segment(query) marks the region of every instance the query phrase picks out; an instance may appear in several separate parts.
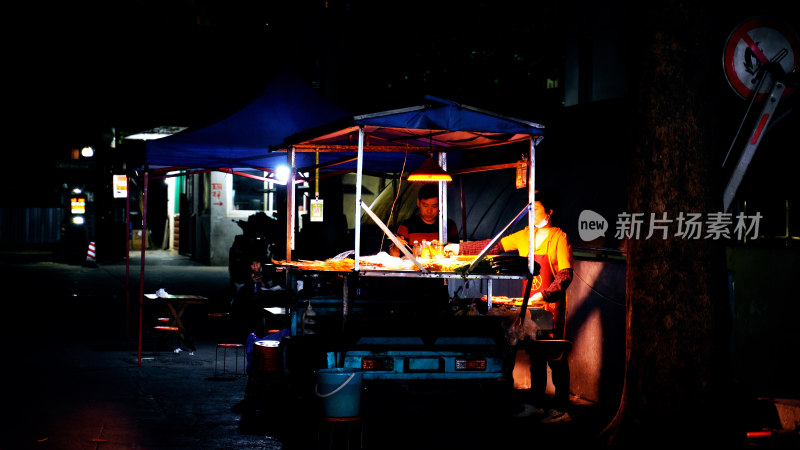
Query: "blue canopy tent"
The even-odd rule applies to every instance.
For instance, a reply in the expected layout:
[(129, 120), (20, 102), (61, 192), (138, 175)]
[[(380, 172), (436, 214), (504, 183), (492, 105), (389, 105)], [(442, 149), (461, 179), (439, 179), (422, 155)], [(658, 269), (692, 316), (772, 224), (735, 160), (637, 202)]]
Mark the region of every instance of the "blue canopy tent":
[[(142, 229), (147, 228), (146, 213), (148, 178), (164, 178), (168, 172), (183, 171), (182, 174), (216, 170), (237, 174), (237, 169), (256, 169), (273, 174), (276, 166), (285, 164), (285, 157), (270, 152), (270, 147), (282, 143), (285, 138), (303, 130), (350, 118), (350, 114), (321, 96), (289, 69), (284, 68), (261, 95), (248, 105), (225, 119), (202, 128), (188, 130), (145, 143), (145, 167), (141, 168), (144, 175), (143, 192)], [(141, 366), (141, 308), (143, 301), (145, 252), (147, 235), (142, 232), (140, 283), (139, 362)], [(126, 286), (130, 284), (126, 266)], [(129, 223), (130, 217), (128, 205), (127, 218)]]
[[(287, 164), (290, 168), (287, 193), (287, 260), (291, 259), (294, 227), (294, 186), (299, 173), (314, 171), (321, 177), (334, 173), (353, 172), (357, 173), (356, 200), (356, 214), (360, 213), (361, 193), (361, 178), (365, 170), (378, 173), (396, 173), (404, 161), (408, 167), (415, 167), (430, 156), (436, 154), (443, 168), (448, 169), (448, 156), (456, 169), (452, 174), (487, 168), (457, 167), (461, 157), (455, 150), (484, 149), (506, 144), (528, 141), (530, 152), (529, 186), (533, 186), (534, 148), (542, 138), (544, 127), (538, 124), (500, 115), (468, 106), (428, 96), (425, 105), (358, 116), (351, 116), (334, 104), (327, 101), (288, 71), (283, 71), (257, 100), (224, 120), (200, 129), (189, 130), (164, 138), (146, 142), (145, 154), (144, 201), (146, 205), (148, 170), (160, 173), (179, 170), (192, 171), (217, 170), (234, 173), (238, 169), (252, 168), (272, 173), (278, 165)], [(140, 285), (140, 365), (141, 361), (141, 308), (143, 296), (145, 233), (143, 233)], [(356, 224), (356, 243), (357, 253), (360, 230), (360, 219)], [(142, 215), (143, 229), (146, 225), (146, 209)], [(445, 207), (439, 213), (446, 216)], [(531, 204), (533, 192), (530, 188)]]
[(332, 102), (325, 99), (289, 70), (285, 68), (258, 98), (242, 109), (220, 121), (199, 129), (192, 129), (163, 138), (146, 142), (145, 161), (149, 168), (186, 168), (221, 169), (252, 168), (272, 170), (279, 155), (269, 153), (270, 147), (282, 143), (285, 138), (301, 131), (351, 117), (348, 113)]
[[(451, 156), (448, 164), (459, 164), (459, 150), (477, 149), (525, 141), (532, 137), (539, 141), (545, 129), (542, 125), (498, 114), (431, 96), (426, 96), (424, 105), (350, 117), (349, 121), (337, 121), (290, 136), (283, 143), (272, 147), (272, 151), (285, 151), (294, 147), (296, 168), (302, 172), (314, 167), (323, 171), (356, 170), (357, 160), (353, 157), (357, 151), (358, 130), (363, 128), (365, 137), (368, 141), (364, 149), (370, 156), (364, 159), (364, 169), (369, 171), (390, 173), (398, 170), (398, 163), (407, 157), (407, 164), (415, 167), (432, 154), (443, 152)], [(319, 163), (314, 160), (318, 151)]]
[[(357, 174), (355, 210), (355, 235), (356, 271), (358, 267), (361, 214), (361, 177), (365, 172), (396, 173), (403, 166), (416, 167), (429, 157), (437, 156), (441, 167), (455, 174), (473, 171), (514, 167), (516, 163), (477, 167), (465, 167), (462, 156), (465, 150), (489, 151), (498, 146), (528, 141), (530, 170), (528, 172), (529, 204), (533, 203), (535, 147), (543, 138), (544, 127), (539, 124), (498, 114), (427, 95), (425, 105), (356, 116), (348, 122), (331, 123), (288, 137), (283, 144), (271, 148), (275, 152), (285, 152), (292, 173), (316, 170), (321, 178), (329, 173), (353, 172)], [(294, 218), (293, 211), (287, 209), (287, 261), (292, 258)], [(440, 190), (440, 223), (442, 227), (440, 238), (444, 241), (447, 212), (446, 190)], [(287, 205), (293, 205), (294, 189), (287, 189)]]

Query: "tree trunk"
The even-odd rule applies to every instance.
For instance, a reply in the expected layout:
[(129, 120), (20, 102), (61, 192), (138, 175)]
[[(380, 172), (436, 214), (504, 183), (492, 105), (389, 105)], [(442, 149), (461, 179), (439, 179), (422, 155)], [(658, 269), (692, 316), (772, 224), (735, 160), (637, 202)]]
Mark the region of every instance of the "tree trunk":
[[(727, 346), (731, 314), (728, 304), (724, 246), (703, 233), (698, 239), (675, 236), (679, 214), (701, 213), (704, 224), (709, 214), (723, 212), (717, 156), (720, 148), (713, 133), (720, 128), (712, 122), (719, 112), (715, 107), (720, 75), (712, 69), (721, 59), (720, 37), (712, 35), (711, 12), (696, 2), (661, 1), (657, 2), (636, 2), (631, 13), (631, 50), (632, 59), (631, 110), (633, 114), (628, 172), (628, 213), (644, 213), (641, 234), (627, 237), (626, 316), (626, 371), (622, 399), (616, 416), (601, 436), (602, 442), (612, 448), (676, 448), (706, 444), (716, 448), (725, 448), (725, 417), (720, 399), (726, 385), (729, 351)], [(658, 230), (648, 238), (652, 212), (659, 219), (671, 220), (666, 238)]]

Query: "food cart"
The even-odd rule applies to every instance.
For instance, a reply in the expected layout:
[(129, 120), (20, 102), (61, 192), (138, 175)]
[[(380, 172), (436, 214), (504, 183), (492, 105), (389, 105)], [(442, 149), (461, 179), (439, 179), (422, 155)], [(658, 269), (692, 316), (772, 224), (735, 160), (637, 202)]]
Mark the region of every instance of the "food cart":
[[(337, 123), (294, 136), (272, 151), (286, 152), (290, 173), (287, 183), (286, 257), (274, 263), (284, 272), (292, 300), (287, 312), (290, 332), (283, 339), (285, 373), (296, 380), (312, 376), (314, 369), (338, 367), (361, 369), (365, 380), (510, 380), (509, 341), (502, 324), (511, 317), (529, 313), (539, 327), (547, 328), (547, 318), (536, 305), (529, 305), (527, 296), (502, 303), (506, 313), (497, 313), (499, 304), (493, 304), (492, 283), (497, 280), (528, 280), (538, 271), (531, 255), (513, 271), (503, 270), (486, 254), (512, 226), (524, 220), (532, 227), (533, 214), (527, 214), (534, 201), (535, 149), (542, 138), (544, 126), (436, 98), (426, 97), (426, 105), (354, 117), (345, 123)], [(527, 150), (523, 171), (529, 198), (479, 255), (417, 257), (400, 244), (403, 256), (361, 255), (361, 217), (367, 214), (395, 244), (399, 243), (392, 232), (360, 197), (363, 173), (393, 173), (402, 165), (413, 169), (432, 156), (451, 175), (521, 166), (519, 161), (500, 161), (496, 164), (465, 167), (463, 151), (489, 152), (507, 144), (524, 145)], [(323, 176), (325, 171), (352, 172), (356, 174), (354, 250), (322, 261), (294, 261), (292, 257), (295, 235), (295, 184), (303, 173), (315, 173), (307, 179)], [(419, 282), (468, 282), (481, 279), (487, 287), (481, 310), (455, 311), (452, 305), (438, 303)], [(447, 191), (439, 181), (439, 242), (447, 243)]]

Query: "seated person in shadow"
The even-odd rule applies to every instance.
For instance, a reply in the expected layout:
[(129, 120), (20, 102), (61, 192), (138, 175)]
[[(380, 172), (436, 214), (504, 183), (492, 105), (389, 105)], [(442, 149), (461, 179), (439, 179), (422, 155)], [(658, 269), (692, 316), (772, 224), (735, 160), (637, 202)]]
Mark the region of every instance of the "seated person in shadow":
[(231, 303), (231, 316), (235, 328), (236, 338), (244, 342), (251, 333), (255, 333), (259, 338), (265, 336), (272, 322), (270, 318), (271, 314), (264, 309), (266, 305), (266, 298), (273, 286), (274, 268), (269, 264), (266, 268), (259, 257), (250, 257), (250, 273), (245, 282), (238, 290)]

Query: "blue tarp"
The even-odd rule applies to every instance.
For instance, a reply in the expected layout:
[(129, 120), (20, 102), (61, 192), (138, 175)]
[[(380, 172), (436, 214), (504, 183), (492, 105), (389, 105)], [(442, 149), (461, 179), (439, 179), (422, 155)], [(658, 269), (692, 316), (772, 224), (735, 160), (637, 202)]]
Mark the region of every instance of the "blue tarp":
[(289, 70), (285, 68), (259, 97), (247, 106), (225, 119), (203, 128), (186, 130), (168, 137), (146, 142), (146, 163), (152, 168), (173, 167), (214, 169), (221, 168), (273, 168), (279, 163), (285, 163), (285, 156), (270, 153), (268, 148), (283, 142), (286, 137), (304, 130), (353, 116), (332, 102), (325, 99)]
[[(416, 167), (433, 152), (448, 151), (448, 169), (459, 166), (459, 150), (491, 147), (541, 137), (545, 128), (538, 124), (427, 96), (424, 105), (354, 116), (321, 96), (286, 68), (255, 101), (227, 118), (206, 127), (188, 130), (146, 143), (146, 163), (150, 168), (223, 169), (257, 168), (270, 170), (286, 163), (285, 151), (290, 145), (296, 148), (295, 166), (305, 172), (319, 163), (324, 165), (354, 156), (357, 150), (358, 128), (364, 126), (367, 139), (363, 164), (366, 171), (389, 173)], [(319, 173), (355, 170), (356, 162), (352, 160), (322, 168)]]
[[(316, 152), (319, 148), (319, 162), (323, 164), (337, 161), (357, 151), (358, 129), (363, 126), (365, 133), (365, 155), (363, 161), (365, 171), (398, 172), (405, 161), (406, 168), (415, 168), (428, 156), (437, 152), (447, 152), (449, 169), (457, 168), (461, 159), (458, 150), (485, 149), (499, 145), (541, 138), (545, 129), (542, 125), (501, 115), (430, 96), (426, 96), (424, 105), (351, 117), (351, 121), (343, 121), (308, 130), (288, 138), (284, 144), (272, 149), (276, 151), (283, 151), (290, 147), (296, 148), (296, 167), (301, 169), (315, 165)], [(356, 161), (349, 161), (328, 168), (332, 170), (354, 170)]]
[(431, 130), (440, 130), (472, 132), (478, 135), (495, 136), (499, 139), (506, 139), (515, 134), (526, 134), (538, 136), (542, 135), (543, 126), (535, 123), (505, 116), (432, 96), (426, 96), (427, 104), (421, 107), (403, 109), (361, 116), (356, 119), (356, 123), (370, 126), (406, 129)]

